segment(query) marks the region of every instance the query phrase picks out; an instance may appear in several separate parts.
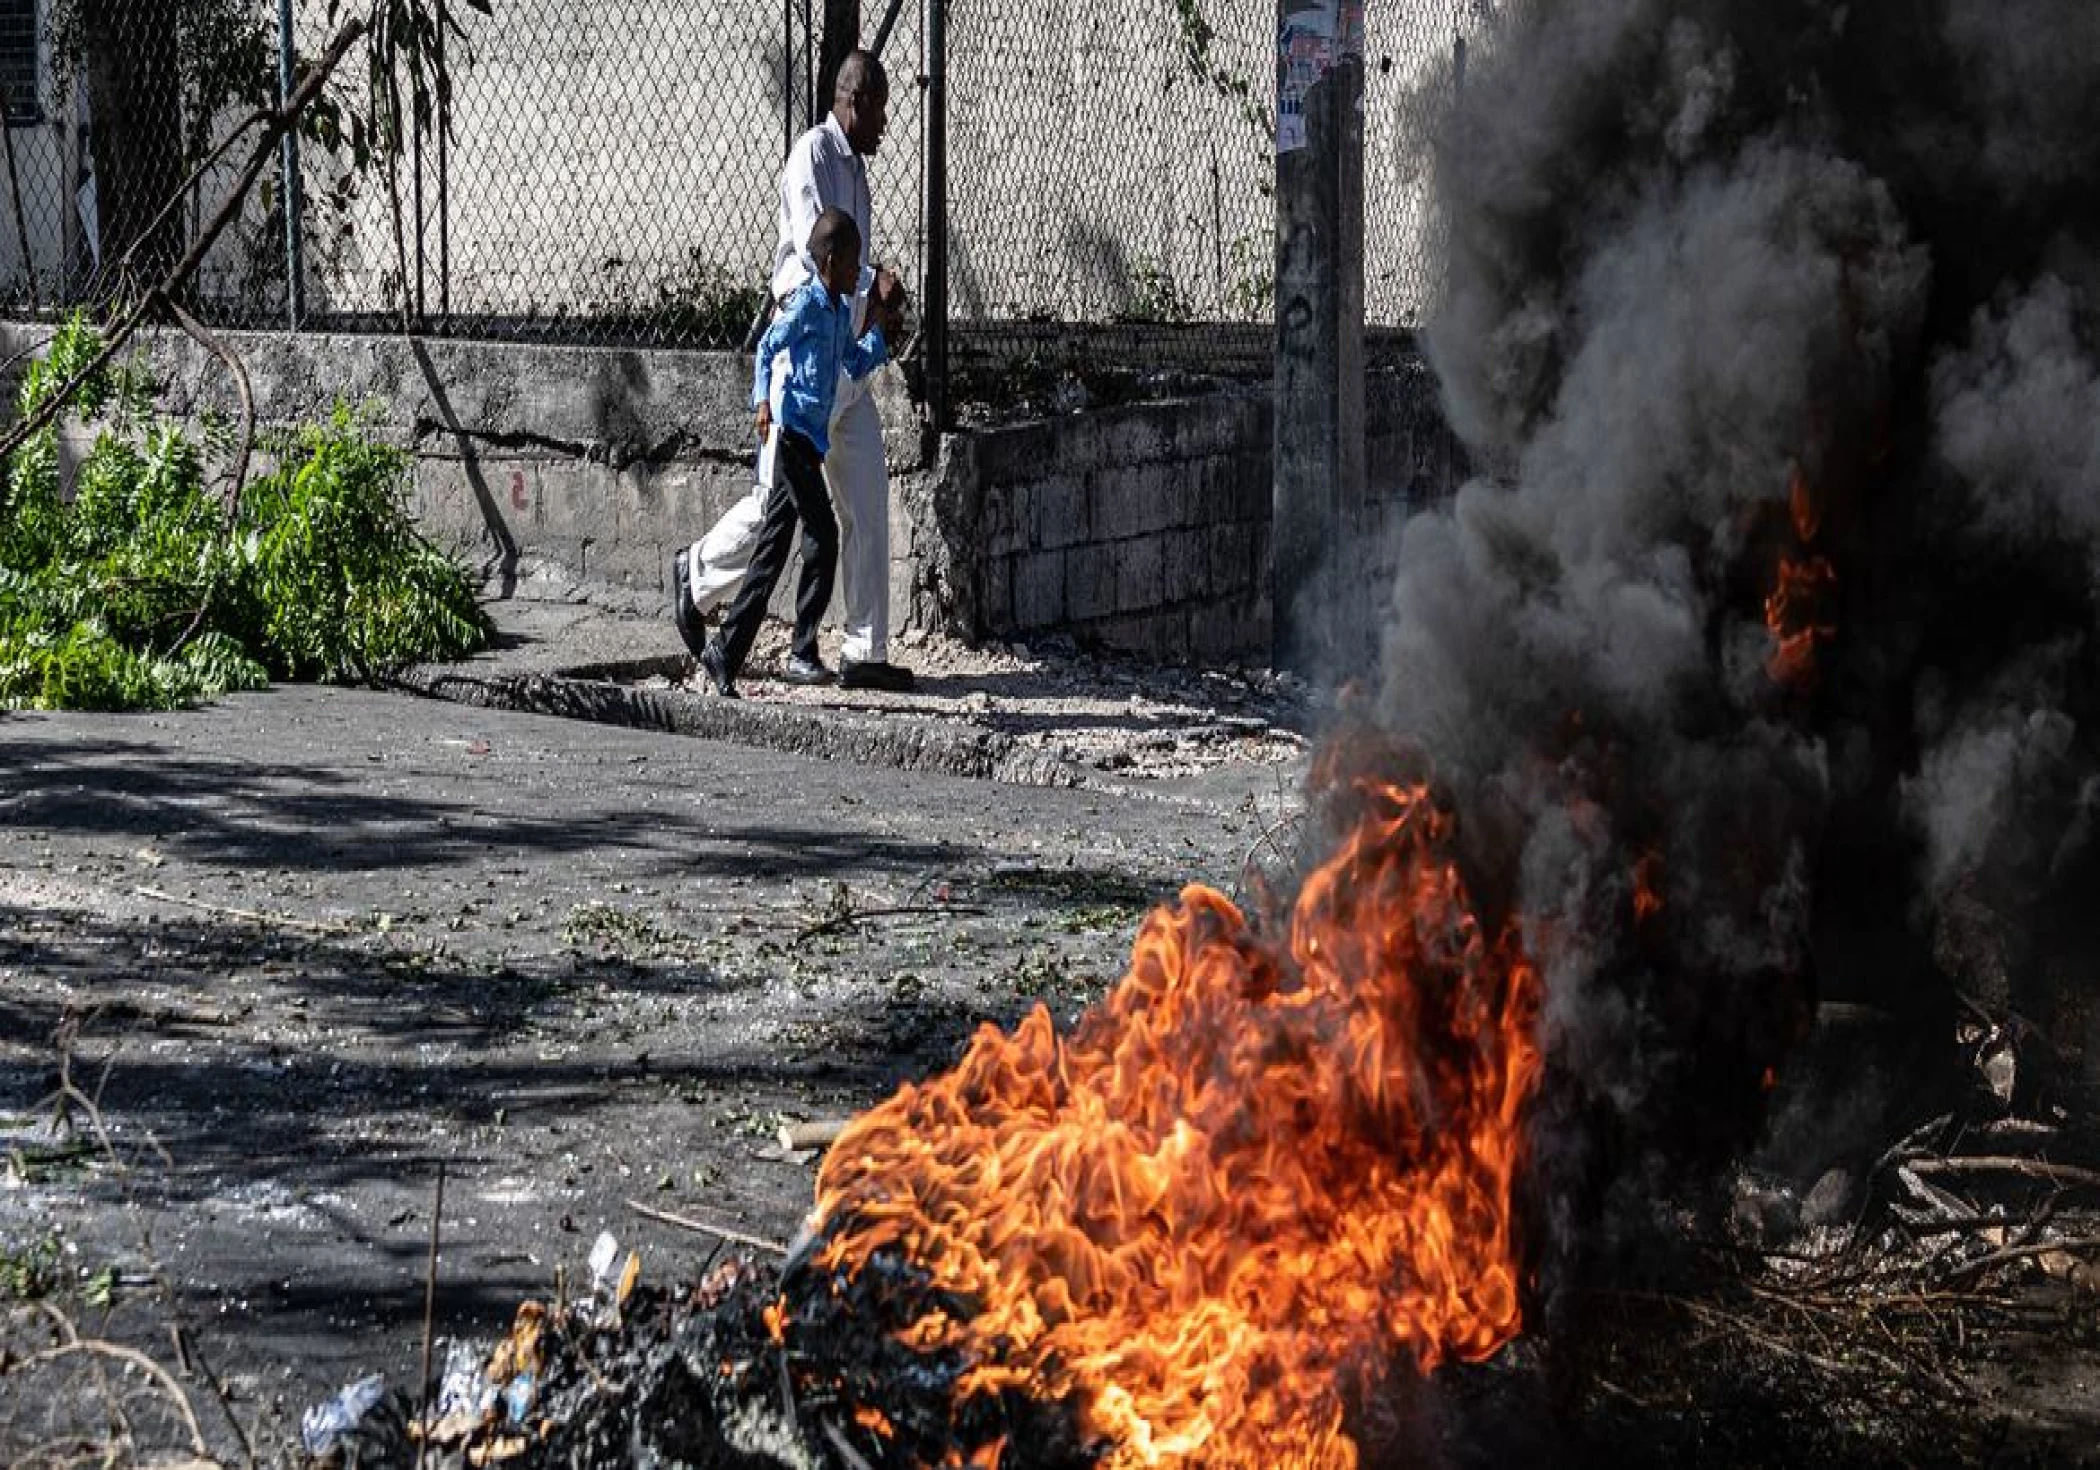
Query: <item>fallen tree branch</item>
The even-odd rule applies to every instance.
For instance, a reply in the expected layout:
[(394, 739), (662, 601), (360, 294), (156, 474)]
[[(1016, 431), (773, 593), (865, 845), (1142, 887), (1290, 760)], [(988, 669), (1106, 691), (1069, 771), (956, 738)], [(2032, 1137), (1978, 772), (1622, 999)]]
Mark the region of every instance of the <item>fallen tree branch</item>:
[(1972, 1279), (1998, 1266), (2029, 1258), (2044, 1256), (2056, 1252), (2070, 1254), (2080, 1251), (2100, 1249), (2100, 1236), (2084, 1236), (2051, 1241), (2033, 1242), (2002, 1248), (1960, 1265), (1947, 1272), (1944, 1279), (1951, 1282)]
[(256, 415), (251, 382), (241, 358), (178, 303), (172, 300), (167, 303), (171, 316), (184, 331), (225, 365), (234, 378), (242, 413), (242, 434), (233, 469), (231, 485), (225, 497), (229, 528), (237, 513), (252, 451), (256, 428)]
[(139, 896), (188, 908), (215, 916), (226, 917), (326, 934), (351, 936), (364, 933), (359, 927), (344, 924), (305, 920), (290, 916), (219, 905), (175, 895), (159, 889), (143, 886), (134, 886), (133, 893)]
[(416, 1470), (422, 1470), (430, 1441), (432, 1397), (432, 1361), (434, 1338), (435, 1301), (446, 1176), (446, 1161), (441, 1158), (438, 1162), (426, 1268), (426, 1290), (421, 1347), (421, 1401), (418, 1412), (418, 1444), (415, 1462)]
[(200, 1463), (213, 1464), (198, 1421), (186, 1393), (161, 1364), (147, 1354), (121, 1344), (73, 1335), (66, 1343), (22, 1357), (13, 1371), (32, 1369), (40, 1364), (82, 1355), (110, 1359), (135, 1367), (157, 1383), (178, 1412), (189, 1435), (192, 1451)]

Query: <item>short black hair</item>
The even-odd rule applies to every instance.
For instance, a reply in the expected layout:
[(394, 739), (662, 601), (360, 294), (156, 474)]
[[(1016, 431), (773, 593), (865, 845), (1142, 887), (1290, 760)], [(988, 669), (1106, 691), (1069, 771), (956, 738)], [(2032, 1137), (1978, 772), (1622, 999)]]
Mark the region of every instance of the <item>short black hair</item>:
[(862, 244), (858, 224), (851, 215), (837, 208), (827, 208), (821, 212), (811, 229), (804, 249), (811, 263), (821, 270), (825, 260), (835, 249), (844, 249), (857, 259)]
[(869, 51), (857, 49), (847, 54), (842, 61), (834, 83), (834, 100), (849, 100), (862, 96), (887, 96), (889, 89), (885, 70), (879, 58)]

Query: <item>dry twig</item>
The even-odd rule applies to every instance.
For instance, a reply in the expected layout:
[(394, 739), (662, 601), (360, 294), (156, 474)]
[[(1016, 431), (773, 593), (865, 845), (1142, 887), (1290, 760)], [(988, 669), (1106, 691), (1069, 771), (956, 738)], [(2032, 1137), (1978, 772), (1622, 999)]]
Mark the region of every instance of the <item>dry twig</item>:
[(241, 919), (252, 922), (325, 934), (350, 936), (364, 933), (362, 929), (354, 925), (300, 919), (292, 916), (213, 904), (200, 900), (185, 898), (153, 887), (135, 886), (132, 890), (135, 895), (188, 908), (215, 916)]
[(784, 1258), (788, 1253), (788, 1247), (783, 1244), (730, 1228), (656, 1209), (629, 1198), (625, 1203), (639, 1215), (676, 1228), (709, 1235), (727, 1242), (765, 1251)]
[(907, 904), (898, 906), (848, 910), (802, 928), (789, 943), (794, 946), (824, 934), (853, 926), (867, 919), (906, 916), (941, 915), (982, 915), (988, 911), (976, 906), (946, 904), (924, 905)]
[(1939, 1159), (1922, 1158), (1911, 1161), (1907, 1166), (1922, 1176), (1958, 1177), (1976, 1174), (2010, 1174), (2070, 1188), (2100, 1189), (2100, 1171), (2069, 1165), (2052, 1164), (2046, 1161), (1997, 1155), (1991, 1156), (1964, 1156)]
[(430, 1437), (431, 1386), (435, 1296), (446, 1172), (445, 1160), (439, 1159), (438, 1164), (426, 1266), (426, 1295), (422, 1335), (421, 1364), (422, 1399), (418, 1417), (421, 1426), (416, 1459), (417, 1470), (422, 1470)]
[(1955, 1267), (1943, 1278), (1950, 1281), (1970, 1280), (2002, 1265), (2059, 1252), (2069, 1254), (2081, 1251), (2100, 1249), (2100, 1236), (2087, 1236), (2045, 1241), (2032, 1241), (1999, 1249)]

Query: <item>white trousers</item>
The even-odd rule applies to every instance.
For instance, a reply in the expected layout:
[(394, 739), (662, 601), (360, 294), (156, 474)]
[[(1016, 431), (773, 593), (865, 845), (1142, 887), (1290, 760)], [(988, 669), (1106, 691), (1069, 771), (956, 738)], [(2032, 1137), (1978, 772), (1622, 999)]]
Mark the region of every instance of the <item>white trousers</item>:
[[(844, 609), (841, 657), (854, 662), (887, 662), (889, 546), (888, 484), (879, 413), (865, 385), (842, 382), (829, 429), (830, 446), (823, 467), (840, 528), (840, 578)], [(727, 601), (742, 582), (755, 546), (771, 489), (776, 428), (760, 451), (756, 483), (692, 546), (687, 563), (694, 603), (703, 612)], [(776, 385), (786, 375), (776, 371)]]

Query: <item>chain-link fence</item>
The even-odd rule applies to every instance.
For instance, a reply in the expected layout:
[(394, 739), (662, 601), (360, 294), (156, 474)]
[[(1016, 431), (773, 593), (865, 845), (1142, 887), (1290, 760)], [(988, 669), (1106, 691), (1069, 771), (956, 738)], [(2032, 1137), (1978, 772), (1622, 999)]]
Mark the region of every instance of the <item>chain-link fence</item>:
[[(1127, 356), (1257, 371), (1269, 362), (1274, 294), (1274, 165), (1277, 5), (1267, 0), (968, 0), (953, 7), (949, 35), (951, 319), (957, 340), (979, 358), (1013, 361), (1112, 340)], [(1415, 327), (1435, 292), (1440, 243), (1431, 203), (1428, 148), (1435, 112), (1449, 99), (1457, 56), (1493, 23), (1493, 0), (1400, 1), (1366, 6), (1365, 127), (1366, 315), (1373, 327)], [(1074, 324), (1120, 324), (1114, 333), (1071, 333)]]
[[(273, 161), (192, 290), (206, 319), (222, 325), (398, 328), (536, 340), (720, 347), (743, 339), (773, 250), (778, 165), (787, 142), (821, 109), (818, 51), (826, 25), (872, 35), (887, 1), (697, 0), (489, 0), (417, 0), (436, 14), (449, 90), (431, 93), (392, 164), (375, 147), (371, 73), (353, 56), (300, 137), (295, 191)], [(963, 351), (1025, 357), (1078, 326), (1115, 329), (1127, 345), (1175, 339), (1200, 359), (1261, 361), (1273, 302), (1276, 0), (956, 0), (947, 16), (949, 322)], [(0, 89), (5, 89), (8, 224), (0, 226), (0, 304), (17, 312), (99, 301), (150, 280), (217, 212), (249, 144), (207, 163), (215, 139), (279, 93), (283, 34), (277, 0), (0, 0)], [(1488, 0), (1368, 6), (1365, 103), (1368, 316), (1375, 325), (1412, 326), (1432, 292), (1437, 243), (1423, 146), (1433, 109), (1451, 84), (1454, 44), (1488, 23)], [(915, 284), (925, 257), (923, 0), (901, 0), (884, 55), (893, 79), (890, 134), (871, 168), (877, 254)], [(347, 0), (284, 0), (292, 52), (302, 61), (320, 54)], [(288, 201), (299, 218), (295, 249), (284, 228)]]
[[(361, 55), (346, 63), (299, 137), (296, 191), (274, 160), (199, 274), (192, 293), (205, 318), (220, 325), (403, 328), (539, 340), (723, 347), (743, 339), (772, 260), (780, 157), (810, 116), (817, 92), (822, 6), (794, 0), (495, 0), (489, 15), (459, 3), (438, 7), (448, 89), (428, 89), (421, 110), (403, 85), (404, 145), (392, 163), (377, 148), (379, 101)], [(279, 96), (280, 15), (272, 0), (0, 0), (0, 84), (7, 88), (8, 228), (0, 228), (0, 303), (19, 313), (101, 301), (152, 283), (222, 205), (255, 132), (214, 163), (209, 150), (247, 114)], [(906, 17), (889, 48), (907, 84), (896, 88), (891, 140), (875, 167), (879, 239), (917, 238), (917, 35)], [(320, 54), (349, 4), (299, 0), (288, 6), (292, 52), (302, 63)], [(288, 198), (298, 209), (296, 292), (284, 216)], [(171, 219), (150, 228), (165, 202), (180, 197)]]

